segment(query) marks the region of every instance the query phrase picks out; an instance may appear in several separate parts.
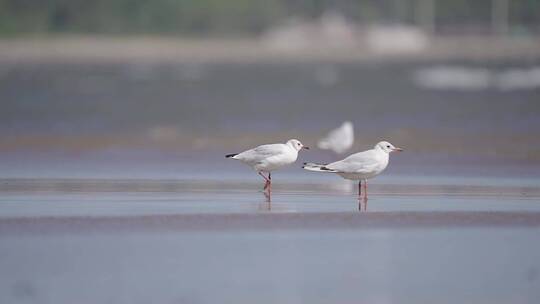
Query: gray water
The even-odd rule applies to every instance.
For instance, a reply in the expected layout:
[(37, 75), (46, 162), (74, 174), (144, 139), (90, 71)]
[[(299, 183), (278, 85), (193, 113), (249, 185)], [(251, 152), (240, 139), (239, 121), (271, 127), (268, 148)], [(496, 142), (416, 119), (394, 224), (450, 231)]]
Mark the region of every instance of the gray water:
[[(301, 181), (299, 175), (281, 176), (281, 180), (275, 179), (271, 199), (263, 194), (260, 183), (229, 180), (146, 180), (82, 179), (2, 179), (0, 202), (0, 218), (20, 217), (67, 216), (125, 216), (216, 213), (221, 214), (236, 213), (285, 212), (304, 213), (353, 212), (358, 209), (357, 185), (334, 177), (321, 178)], [(450, 178), (434, 177), (423, 179), (404, 176), (389, 176), (369, 184), (368, 211), (392, 212), (425, 211), (523, 211), (540, 212), (540, 184), (538, 179), (530, 178), (508, 183), (496, 178), (488, 179), (462, 178), (462, 183), (456, 183)], [(258, 180), (254, 175), (251, 180)]]
[(253, 174), (239, 173), (223, 180), (207, 175), (194, 180), (114, 179), (2, 179), (0, 185), (0, 303), (222, 303), (357, 303), (537, 303), (540, 299), (540, 191), (537, 178), (461, 178), (457, 185), (452, 177), (409, 177), (390, 175), (370, 183), (370, 197), (366, 211), (359, 212), (355, 185), (326, 177), (305, 180), (298, 174), (283, 174), (275, 182), (271, 202), (260, 191), (261, 184), (256, 181), (242, 181)]
[(350, 303), (359, 302), (384, 303), (537, 303), (540, 298), (539, 229), (512, 228), (466, 228), (435, 229), (299, 230), (212, 232), (111, 233), (9, 236), (2, 236), (0, 244), (1, 257), (0, 302), (7, 303), (210, 303), (223, 302), (246, 303)]

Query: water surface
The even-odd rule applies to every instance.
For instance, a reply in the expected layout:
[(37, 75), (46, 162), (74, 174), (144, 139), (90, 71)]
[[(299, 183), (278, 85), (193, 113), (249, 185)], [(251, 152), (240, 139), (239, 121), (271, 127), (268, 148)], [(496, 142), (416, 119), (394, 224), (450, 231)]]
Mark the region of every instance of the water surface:
[(367, 210), (359, 211), (355, 185), (331, 176), (312, 177), (301, 173), (284, 173), (276, 176), (271, 201), (259, 190), (262, 185), (253, 173), (245, 170), (217, 179), (213, 172), (195, 175), (193, 179), (5, 178), (0, 181), (0, 301), (4, 303), (287, 303), (396, 303), (537, 303), (540, 299), (540, 189), (535, 177), (506, 177), (404, 176), (389, 174), (370, 183)]

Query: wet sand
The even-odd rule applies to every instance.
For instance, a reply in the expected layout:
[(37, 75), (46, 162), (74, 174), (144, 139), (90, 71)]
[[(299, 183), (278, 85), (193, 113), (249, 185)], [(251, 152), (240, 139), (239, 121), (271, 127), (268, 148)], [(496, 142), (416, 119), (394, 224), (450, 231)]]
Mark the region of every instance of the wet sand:
[(540, 212), (461, 212), (373, 212), (362, 214), (354, 214), (349, 212), (325, 213), (293, 213), (271, 214), (194, 214), (112, 217), (33, 217), (0, 219), (0, 235), (38, 234), (58, 234), (124, 232), (195, 231), (222, 231), (226, 230), (239, 231), (308, 229), (406, 229), (457, 228), (461, 227), (476, 228), (487, 227), (500, 228), (523, 227), (536, 228), (540, 227)]
[(0, 40), (0, 62), (31, 62), (35, 63), (52, 62), (72, 62), (101, 63), (124, 62), (202, 62), (271, 63), (289, 61), (327, 61), (331, 62), (350, 61), (381, 61), (426, 60), (455, 58), (472, 60), (489, 58), (495, 60), (538, 56), (540, 47), (536, 39), (527, 37), (497, 38), (486, 36), (456, 36), (432, 37), (429, 45), (426, 49), (412, 52), (378, 52), (368, 47), (366, 43), (359, 43), (352, 46), (337, 48), (323, 44), (316, 47), (305, 47), (289, 50), (282, 50), (270, 47), (259, 39), (187, 39), (159, 37), (137, 37), (59, 36), (58, 37), (9, 39)]

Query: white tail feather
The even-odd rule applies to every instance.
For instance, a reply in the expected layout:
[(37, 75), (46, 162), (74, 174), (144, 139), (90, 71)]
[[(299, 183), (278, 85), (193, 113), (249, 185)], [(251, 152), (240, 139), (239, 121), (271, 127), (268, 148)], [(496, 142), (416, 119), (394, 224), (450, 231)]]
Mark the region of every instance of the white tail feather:
[(326, 168), (324, 164), (308, 163), (303, 163), (305, 164), (301, 167), (304, 169), (309, 171), (322, 172), (331, 173), (335, 173), (338, 171), (331, 170), (327, 168)]

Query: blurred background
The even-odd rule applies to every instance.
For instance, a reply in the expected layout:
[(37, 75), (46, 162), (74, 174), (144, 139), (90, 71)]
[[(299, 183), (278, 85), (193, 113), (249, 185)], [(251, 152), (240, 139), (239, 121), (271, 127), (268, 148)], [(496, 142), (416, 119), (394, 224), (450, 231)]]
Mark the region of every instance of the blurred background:
[[(406, 149), (391, 170), (399, 174), (537, 174), (540, 161), (540, 2), (535, 0), (377, 0), (150, 0), (84, 0), (0, 0), (0, 174), (4, 177), (149, 177), (176, 178), (212, 168), (216, 173), (240, 167), (222, 156), (261, 144), (297, 138), (312, 146), (326, 133), (348, 119), (355, 124), (355, 144), (351, 152), (370, 148), (382, 138)], [(328, 152), (313, 151), (303, 155), (301, 161), (324, 161), (338, 158)]]

